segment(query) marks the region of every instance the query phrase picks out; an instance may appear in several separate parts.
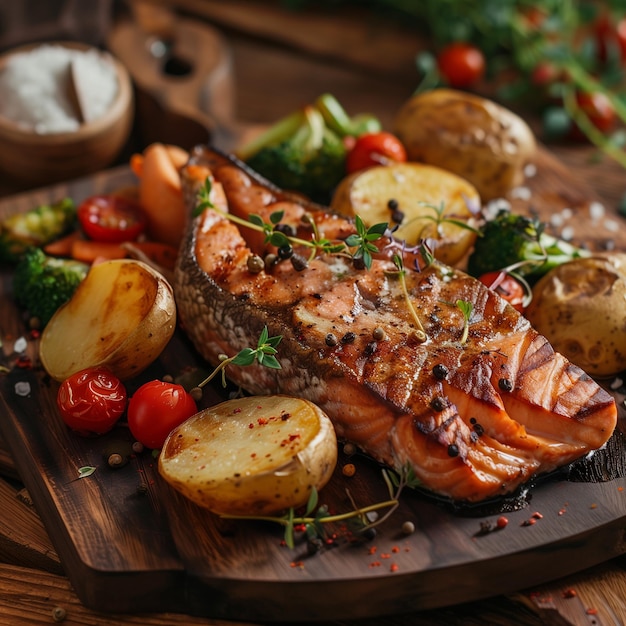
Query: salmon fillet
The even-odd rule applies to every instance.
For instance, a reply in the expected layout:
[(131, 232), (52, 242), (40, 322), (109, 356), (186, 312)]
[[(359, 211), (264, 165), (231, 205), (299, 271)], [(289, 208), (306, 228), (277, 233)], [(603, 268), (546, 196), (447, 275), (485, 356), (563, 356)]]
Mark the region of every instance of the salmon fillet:
[[(282, 338), (277, 355), (283, 369), (275, 370), (260, 366), (228, 368), (229, 379), (252, 394), (284, 393), (305, 398), (319, 405), (331, 417), (339, 438), (353, 443), (373, 459), (399, 472), (409, 464), (425, 489), (457, 501), (476, 502), (510, 493), (538, 474), (549, 472), (605, 445), (616, 425), (617, 411), (613, 397), (577, 367), (555, 351), (527, 320), (495, 293), (465, 273), (425, 258), (419, 249), (406, 249), (390, 237), (381, 238), (370, 269), (356, 269), (350, 258), (340, 254), (318, 254), (299, 272), (289, 261), (281, 261), (270, 269), (252, 273), (246, 264), (251, 254), (265, 254), (266, 247), (260, 234), (236, 223), (210, 207), (191, 221), (175, 273), (174, 286), (181, 325), (201, 355), (215, 367), (221, 354), (233, 355), (243, 348), (255, 346), (263, 327)], [(275, 210), (285, 211), (281, 222), (293, 225), (300, 238), (310, 240), (312, 231), (304, 216), (314, 220), (320, 237), (343, 240), (354, 231), (353, 222), (277, 189), (234, 160), (206, 148), (198, 148), (182, 174), (190, 206), (196, 204), (197, 191), (209, 174), (213, 179), (215, 206), (245, 219), (254, 212), (266, 221)], [(406, 300), (392, 256), (402, 254), (407, 291), (427, 337), (424, 341)], [(458, 302), (471, 303), (466, 339), (462, 338), (467, 319)]]

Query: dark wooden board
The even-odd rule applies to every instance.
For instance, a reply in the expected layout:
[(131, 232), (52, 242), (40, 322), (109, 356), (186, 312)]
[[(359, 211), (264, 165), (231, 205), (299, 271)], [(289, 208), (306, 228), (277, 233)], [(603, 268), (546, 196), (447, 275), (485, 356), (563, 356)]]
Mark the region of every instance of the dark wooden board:
[[(10, 268), (3, 268), (0, 286), (0, 334), (7, 373), (0, 377), (0, 429), (77, 595), (88, 607), (109, 612), (173, 611), (231, 619), (286, 622), (368, 617), (440, 607), (514, 591), (573, 573), (626, 552), (623, 529), (626, 518), (626, 481), (622, 476), (603, 482), (576, 482), (557, 477), (535, 484), (517, 509), (505, 512), (510, 522), (503, 530), (480, 535), (481, 522), (495, 522), (499, 507), (456, 511), (419, 493), (404, 493), (399, 510), (379, 528), (378, 536), (366, 543), (353, 543), (339, 526), (335, 545), (309, 558), (302, 543), (292, 551), (283, 545), (280, 526), (255, 522), (226, 522), (184, 500), (160, 479), (150, 452), (134, 456), (126, 466), (112, 471), (104, 461), (107, 450), (128, 445), (129, 435), (122, 425), (104, 438), (84, 439), (68, 431), (59, 419), (54, 402), (57, 387), (37, 365), (37, 339), (29, 335), (12, 301)], [(616, 234), (588, 213), (592, 194), (575, 180), (546, 152), (538, 156), (537, 175), (527, 181), (533, 197), (522, 208), (545, 215), (568, 208), (576, 214), (575, 227), (589, 237), (590, 245), (601, 246)], [(362, 507), (388, 497), (379, 468), (364, 458), (353, 458), (358, 473), (350, 479), (341, 474), (342, 456), (336, 474), (319, 498), (338, 513), (352, 508), (347, 493)], [(0, 217), (66, 194), (78, 200), (91, 193), (116, 188), (134, 182), (126, 167), (84, 180), (7, 199), (0, 203)], [(177, 333), (157, 363), (129, 386), (129, 391), (145, 380), (202, 364), (182, 334)], [(28, 339), (27, 352), (34, 364), (32, 369), (15, 368), (14, 341), (22, 336)], [(616, 393), (620, 409), (620, 427), (603, 458), (622, 456), (623, 397)], [(415, 533), (403, 536), (401, 526), (406, 519), (415, 522)], [(94, 475), (78, 478), (82, 466), (97, 466)], [(17, 382), (31, 385), (27, 395), (16, 394)], [(216, 402), (221, 396), (216, 389), (204, 402)], [(526, 524), (536, 511), (542, 515), (531, 525)]]

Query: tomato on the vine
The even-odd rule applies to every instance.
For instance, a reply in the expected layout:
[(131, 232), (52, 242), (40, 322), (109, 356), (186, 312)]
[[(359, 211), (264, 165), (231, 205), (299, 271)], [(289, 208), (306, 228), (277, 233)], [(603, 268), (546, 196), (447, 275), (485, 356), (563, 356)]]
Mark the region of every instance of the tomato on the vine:
[(404, 145), (396, 136), (391, 133), (383, 131), (366, 133), (356, 138), (353, 145), (349, 150), (346, 159), (346, 172), (353, 173), (377, 165), (386, 165), (396, 162), (406, 162), (407, 158), (406, 150)]
[(127, 415), (128, 425), (134, 438), (145, 446), (152, 449), (160, 449), (169, 433), (177, 426), (196, 413), (197, 409), (196, 403), (192, 396), (180, 385), (158, 380), (154, 380), (141, 385), (129, 400)]
[(480, 276), (478, 280), (497, 293), (517, 310), (522, 313), (525, 308), (526, 290), (523, 284), (512, 275), (504, 271), (492, 271)]
[(95, 195), (84, 200), (77, 209), (77, 215), (81, 228), (88, 237), (96, 241), (105, 242), (121, 243), (125, 241), (134, 241), (146, 229), (147, 221), (145, 213), (140, 205), (128, 198), (112, 195)]
[(602, 132), (607, 133), (612, 130), (615, 125), (617, 117), (615, 110), (609, 98), (603, 93), (598, 91), (592, 92), (587, 92), (579, 91), (576, 95), (577, 106), (586, 114), (592, 124)]
[(485, 57), (480, 49), (473, 45), (465, 42), (454, 42), (442, 49), (437, 58), (437, 62), (440, 72), (451, 87), (460, 88), (467, 88), (476, 84), (484, 76), (486, 65)]
[(71, 429), (83, 435), (99, 435), (110, 431), (123, 414), (127, 406), (127, 392), (122, 382), (114, 375), (106, 369), (94, 367), (79, 371), (62, 382), (57, 393), (57, 405), (61, 416), (65, 424)]
[(603, 64), (610, 60), (614, 59), (622, 63), (626, 63), (626, 18), (613, 19), (608, 13), (603, 13), (595, 22), (593, 30), (594, 32), (598, 58)]

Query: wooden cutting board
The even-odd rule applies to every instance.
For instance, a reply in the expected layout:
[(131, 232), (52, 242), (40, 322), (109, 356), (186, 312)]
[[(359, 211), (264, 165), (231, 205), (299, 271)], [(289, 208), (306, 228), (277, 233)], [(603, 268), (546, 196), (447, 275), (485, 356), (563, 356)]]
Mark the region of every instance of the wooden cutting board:
[[(404, 493), (399, 508), (369, 542), (353, 542), (342, 525), (335, 528), (334, 541), (313, 557), (300, 542), (293, 551), (284, 545), (282, 527), (269, 523), (224, 521), (184, 500), (159, 478), (151, 452), (134, 455), (124, 467), (114, 470), (106, 465), (109, 452), (127, 449), (130, 439), (124, 426), (101, 438), (84, 439), (66, 430), (55, 408), (56, 386), (37, 365), (37, 339), (29, 334), (12, 300), (10, 267), (1, 271), (0, 327), (4, 364), (10, 371), (0, 377), (0, 433), (12, 451), (17, 466), (79, 598), (88, 607), (109, 612), (172, 611), (230, 619), (285, 622), (371, 617), (438, 607), (511, 592), (576, 572), (626, 552), (623, 529), (626, 521), (626, 481), (623, 471), (624, 396), (615, 390), (620, 412), (619, 428), (607, 449), (596, 457), (609, 480), (568, 480), (562, 475), (538, 482), (522, 500), (471, 509), (455, 509), (419, 493)], [(541, 151), (523, 197), (513, 202), (518, 209), (537, 213), (545, 219), (558, 214), (573, 226), (578, 239), (600, 248), (610, 239), (626, 251), (624, 234), (613, 229), (619, 217), (589, 209), (595, 197), (546, 152)], [(356, 466), (356, 475), (348, 479), (341, 470), (347, 459), (341, 452), (336, 475), (319, 496), (336, 513), (388, 499), (380, 468), (363, 457), (349, 458)], [(90, 178), (2, 200), (0, 218), (67, 194), (78, 201), (90, 194), (116, 189), (134, 181), (126, 167)], [(177, 333), (157, 363), (129, 386), (130, 393), (145, 380), (203, 364), (181, 333)], [(24, 336), (33, 368), (16, 367), (15, 340)], [(485, 523), (493, 524), (504, 507), (509, 524), (500, 531), (480, 533)], [(217, 388), (202, 401), (207, 405), (224, 397)], [(79, 479), (79, 469), (90, 465), (97, 468), (92, 475)], [(401, 528), (404, 521), (414, 522), (415, 532), (403, 535)]]

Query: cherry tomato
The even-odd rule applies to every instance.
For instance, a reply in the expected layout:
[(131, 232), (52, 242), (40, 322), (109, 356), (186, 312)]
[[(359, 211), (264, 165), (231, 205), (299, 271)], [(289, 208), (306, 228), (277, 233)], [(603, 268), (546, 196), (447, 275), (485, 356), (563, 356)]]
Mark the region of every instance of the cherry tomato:
[(517, 310), (523, 312), (525, 307), (524, 303), (526, 291), (521, 282), (509, 274), (503, 271), (493, 271), (480, 276), (479, 280), (488, 287), (497, 293)]
[(589, 118), (592, 124), (601, 131), (605, 133), (609, 132), (614, 127), (616, 120), (616, 112), (611, 102), (607, 96), (600, 92), (578, 92), (576, 96), (577, 103), (580, 108)]
[(346, 169), (349, 174), (358, 171), (377, 165), (387, 165), (393, 162), (406, 162), (407, 158), (406, 149), (400, 140), (394, 135), (388, 132), (382, 131), (371, 133), (366, 133), (358, 137), (349, 151), (346, 158)]
[(611, 59), (615, 59), (623, 63), (626, 62), (626, 18), (617, 19), (615, 22), (608, 13), (603, 13), (596, 21), (594, 25), (594, 31), (598, 58), (602, 63), (606, 63)]
[(102, 368), (88, 368), (72, 375), (62, 382), (57, 393), (57, 405), (61, 416), (66, 425), (70, 428), (85, 436), (103, 434), (111, 430), (115, 424), (123, 414), (127, 405), (127, 393), (125, 387), (117, 377), (107, 370)]
[(128, 424), (131, 432), (135, 439), (147, 447), (153, 449), (160, 449), (169, 433), (177, 426), (197, 412), (197, 406), (191, 395), (180, 385), (157, 380), (153, 380), (139, 387), (129, 401), (127, 414)]
[(110, 195), (96, 195), (88, 198), (79, 205), (77, 212), (79, 222), (86, 236), (96, 241), (119, 243), (126, 241), (134, 241), (145, 229), (147, 225), (147, 219), (140, 205), (127, 198)]
[(473, 86), (484, 76), (486, 64), (482, 51), (475, 46), (464, 42), (454, 42), (443, 49), (438, 56), (437, 62), (440, 72), (451, 87), (460, 88), (467, 88)]

